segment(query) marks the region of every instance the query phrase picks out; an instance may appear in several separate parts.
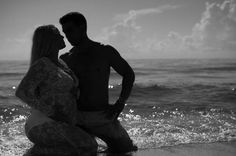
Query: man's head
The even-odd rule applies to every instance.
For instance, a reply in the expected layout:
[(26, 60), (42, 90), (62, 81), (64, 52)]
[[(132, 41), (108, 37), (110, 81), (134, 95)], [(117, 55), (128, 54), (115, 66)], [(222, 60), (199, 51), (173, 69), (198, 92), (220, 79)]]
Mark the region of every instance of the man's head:
[(63, 32), (65, 33), (66, 37), (71, 44), (71, 45), (75, 46), (79, 45), (80, 41), (87, 37), (87, 22), (85, 18), (81, 13), (77, 12), (71, 12), (61, 17), (59, 21), (62, 26)]

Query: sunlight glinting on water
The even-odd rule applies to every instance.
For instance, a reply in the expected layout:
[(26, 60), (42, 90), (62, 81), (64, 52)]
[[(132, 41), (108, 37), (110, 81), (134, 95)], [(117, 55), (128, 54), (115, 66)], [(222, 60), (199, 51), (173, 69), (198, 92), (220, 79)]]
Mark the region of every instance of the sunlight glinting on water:
[[(135, 113), (132, 109), (126, 114), (122, 114), (119, 119), (125, 124), (129, 134), (137, 145), (141, 148), (155, 148), (165, 146), (171, 146), (180, 144), (195, 143), (207, 143), (219, 141), (228, 141), (236, 139), (236, 131), (235, 126), (236, 122), (234, 114), (223, 115), (216, 111), (217, 110), (212, 110), (206, 114), (202, 112), (197, 112), (190, 114), (186, 115), (179, 111), (165, 111), (158, 113), (155, 112), (147, 117), (142, 117), (139, 115), (135, 115)], [(231, 118), (231, 122), (229, 122), (228, 118)]]

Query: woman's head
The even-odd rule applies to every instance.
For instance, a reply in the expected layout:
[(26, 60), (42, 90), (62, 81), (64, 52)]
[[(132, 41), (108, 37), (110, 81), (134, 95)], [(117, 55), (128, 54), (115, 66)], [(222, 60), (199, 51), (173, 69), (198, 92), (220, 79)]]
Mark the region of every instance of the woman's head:
[(31, 55), (31, 64), (37, 60), (42, 57), (49, 57), (49, 58), (53, 56), (58, 55), (58, 52), (59, 50), (64, 48), (65, 46), (64, 40), (62, 34), (61, 36), (59, 30), (53, 25), (42, 25), (44, 26), (40, 26), (34, 31), (33, 38), (32, 48)]

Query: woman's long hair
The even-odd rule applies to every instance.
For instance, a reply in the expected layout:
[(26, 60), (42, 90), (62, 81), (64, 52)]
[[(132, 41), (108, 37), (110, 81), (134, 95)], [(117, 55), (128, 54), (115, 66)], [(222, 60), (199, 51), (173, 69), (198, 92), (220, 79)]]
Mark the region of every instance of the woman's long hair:
[(52, 49), (54, 45), (55, 39), (53, 38), (58, 30), (54, 25), (42, 25), (44, 26), (40, 26), (34, 31), (32, 43), (31, 56), (30, 65), (31, 65), (37, 60), (43, 57), (48, 57), (50, 56), (50, 52), (54, 49)]

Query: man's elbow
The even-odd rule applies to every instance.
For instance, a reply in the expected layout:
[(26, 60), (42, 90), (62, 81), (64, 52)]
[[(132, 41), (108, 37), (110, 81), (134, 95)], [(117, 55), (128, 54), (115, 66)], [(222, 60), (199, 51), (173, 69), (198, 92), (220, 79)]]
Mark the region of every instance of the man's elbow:
[(135, 79), (135, 74), (133, 70), (131, 68), (125, 75), (126, 78), (129, 79), (130, 83), (134, 83)]
[(16, 90), (15, 92), (15, 96), (21, 99), (24, 98), (26, 93), (24, 92), (26, 91), (21, 88), (21, 85), (19, 85)]
[(19, 88), (17, 88), (15, 92), (15, 96), (18, 97), (19, 97), (20, 93)]
[(19, 98), (21, 98), (23, 96), (23, 92), (18, 89), (15, 91), (15, 96)]
[(135, 79), (135, 74), (133, 70), (132, 69), (131, 76), (132, 83), (134, 83)]

